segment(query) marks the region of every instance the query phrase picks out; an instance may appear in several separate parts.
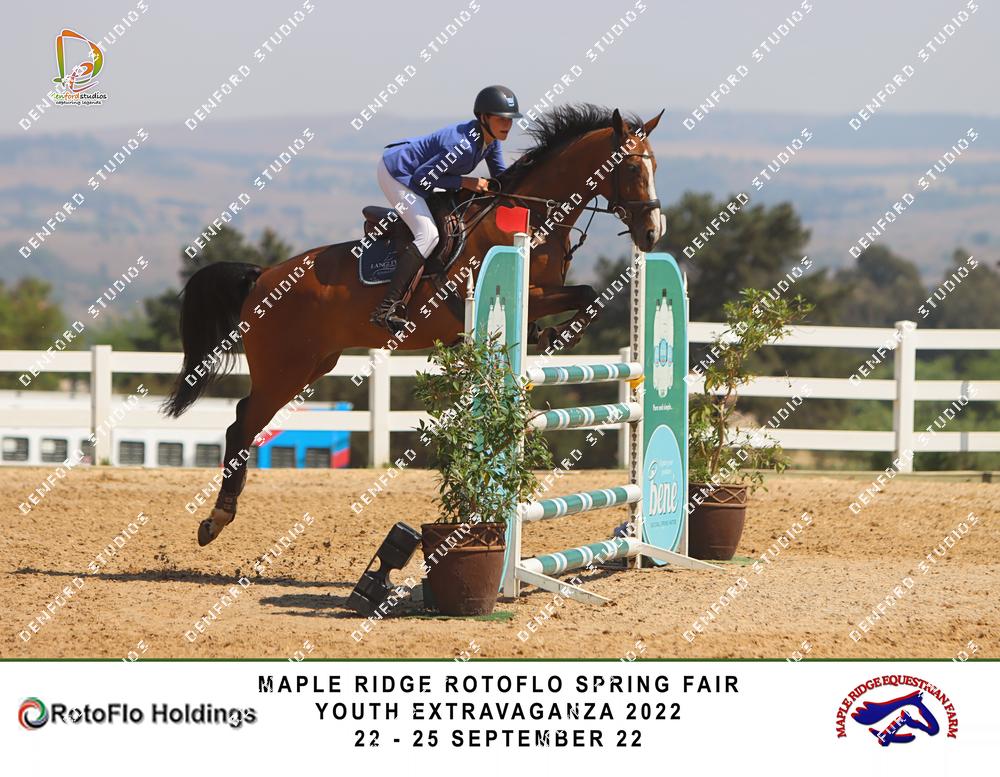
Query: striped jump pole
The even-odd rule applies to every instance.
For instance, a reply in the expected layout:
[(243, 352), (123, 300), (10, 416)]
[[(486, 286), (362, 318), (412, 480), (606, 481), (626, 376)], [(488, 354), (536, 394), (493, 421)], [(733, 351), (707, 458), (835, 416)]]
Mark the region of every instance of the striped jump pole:
[(603, 405), (550, 410), (539, 414), (530, 420), (530, 427), (539, 430), (570, 429), (640, 421), (644, 410), (638, 402), (627, 402)]
[(520, 506), (522, 521), (530, 522), (555, 518), (621, 505), (637, 503), (642, 499), (641, 488), (636, 484), (627, 484), (622, 486), (572, 494), (567, 496), (540, 500), (535, 502), (525, 503)]
[[(719, 570), (715, 565), (642, 542), (632, 537), (620, 537), (521, 560), (520, 567), (537, 581), (547, 578), (548, 584), (539, 586), (549, 590), (558, 585), (557, 591), (570, 598), (588, 602), (602, 604), (611, 600), (576, 586), (569, 586), (550, 576), (615, 560), (646, 556), (681, 568)], [(525, 581), (536, 585), (540, 583), (522, 577)]]
[(587, 365), (556, 367), (531, 367), (526, 370), (525, 375), (529, 383), (534, 386), (572, 384), (604, 382), (636, 379), (643, 376), (643, 366), (637, 362), (627, 362), (625, 363), (602, 363)]

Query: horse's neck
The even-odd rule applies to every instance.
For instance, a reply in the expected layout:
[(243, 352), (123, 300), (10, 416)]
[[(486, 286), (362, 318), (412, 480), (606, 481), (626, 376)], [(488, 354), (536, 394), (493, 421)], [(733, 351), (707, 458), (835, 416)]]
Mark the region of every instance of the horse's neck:
[[(538, 164), (536, 169), (529, 173), (512, 193), (551, 200), (558, 207), (565, 203), (566, 210), (559, 209), (563, 214), (558, 231), (566, 231), (573, 226), (583, 212), (583, 208), (598, 196), (598, 192), (586, 184), (588, 179), (607, 158), (600, 151), (602, 146), (600, 137), (584, 136)], [(473, 279), (478, 277), (481, 261), (491, 244), (481, 231), (474, 229), (471, 234), (469, 243), (461, 256), (450, 268), (448, 275), (453, 278), (461, 272), (466, 272), (472, 257), (478, 255), (481, 259), (470, 268)], [(558, 251), (557, 241), (545, 241), (540, 248), (542, 252)], [(537, 214), (540, 203), (532, 202), (533, 209)], [(580, 194), (578, 203), (573, 201), (574, 194)]]
[[(598, 196), (598, 191), (587, 184), (588, 180), (605, 160), (597, 150), (600, 140), (596, 131), (571, 143), (564, 149), (539, 164), (537, 169), (527, 176), (517, 190), (517, 194), (542, 198), (553, 201), (557, 207), (565, 205), (567, 209), (561, 223), (565, 227), (571, 227), (580, 216), (584, 207)], [(580, 199), (577, 203), (573, 198), (578, 195)], [(601, 179), (594, 178), (595, 184)]]

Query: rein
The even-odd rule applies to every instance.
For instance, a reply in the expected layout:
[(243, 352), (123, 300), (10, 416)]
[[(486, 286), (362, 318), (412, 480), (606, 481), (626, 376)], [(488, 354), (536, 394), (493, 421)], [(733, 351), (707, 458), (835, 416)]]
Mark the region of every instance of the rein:
[[(566, 255), (566, 262), (571, 261), (575, 253), (585, 242), (594, 217), (598, 212), (613, 215), (629, 228), (632, 219), (650, 210), (661, 208), (660, 199), (634, 200), (623, 200), (621, 196), (620, 165), (616, 164), (612, 173), (613, 197), (607, 199), (607, 206), (589, 205), (581, 206), (580, 211), (590, 211), (591, 215), (585, 228), (581, 229), (574, 224), (556, 224), (552, 226), (576, 230), (581, 233), (579, 240), (570, 247)], [(468, 234), (503, 200), (519, 202), (540, 203), (545, 205), (544, 216), (547, 220), (558, 206), (557, 202), (551, 198), (523, 195), (512, 192), (504, 192), (499, 189), (475, 194), (453, 208), (448, 215), (453, 215), (460, 212), (460, 218)], [(488, 200), (489, 204), (476, 214), (467, 224), (464, 219), (466, 211), (475, 203), (482, 200)], [(623, 147), (620, 137), (616, 130), (612, 135), (612, 155)], [(644, 153), (625, 153), (623, 159), (634, 157), (646, 159), (651, 159), (653, 155)], [(535, 212), (530, 206), (526, 206), (529, 213), (529, 219)], [(617, 234), (622, 235), (629, 233), (628, 228)], [(496, 179), (492, 179), (499, 188), (500, 182)]]

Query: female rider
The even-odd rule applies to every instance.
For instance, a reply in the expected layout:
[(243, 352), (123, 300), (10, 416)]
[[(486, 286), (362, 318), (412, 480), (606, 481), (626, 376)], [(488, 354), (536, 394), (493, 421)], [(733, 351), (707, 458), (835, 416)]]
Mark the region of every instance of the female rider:
[(418, 269), (435, 248), (439, 238), (437, 227), (425, 199), (435, 187), (455, 190), (463, 188), (478, 192), (487, 191), (488, 179), (467, 176), (482, 160), (486, 160), (491, 176), (496, 177), (506, 169), (499, 143), (507, 138), (513, 119), (521, 117), (516, 96), (506, 86), (494, 85), (480, 91), (473, 105), (474, 120), (445, 127), (428, 135), (406, 139), (387, 145), (377, 168), (378, 182), (390, 204), (401, 203), (400, 216), (413, 233), (413, 241), (397, 249), (397, 264), (384, 298), (371, 315), (371, 323), (396, 332), (407, 324), (401, 302), (402, 295)]

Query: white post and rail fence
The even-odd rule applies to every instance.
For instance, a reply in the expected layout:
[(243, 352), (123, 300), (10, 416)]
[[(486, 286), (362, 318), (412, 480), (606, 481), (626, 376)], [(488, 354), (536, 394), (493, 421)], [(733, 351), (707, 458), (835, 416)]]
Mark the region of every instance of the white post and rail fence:
[[(893, 401), (893, 428), (889, 430), (839, 430), (778, 427), (768, 433), (789, 450), (830, 451), (884, 451), (903, 458), (901, 471), (911, 471), (912, 463), (903, 453), (915, 451), (919, 432), (914, 430), (916, 401), (956, 402), (1000, 402), (1000, 380), (976, 380), (970, 398), (970, 381), (959, 378), (951, 380), (915, 380), (917, 352), (965, 350), (1000, 351), (1000, 329), (919, 329), (914, 322), (898, 321), (894, 328), (798, 326), (775, 347), (833, 348), (857, 349), (874, 354), (860, 356), (856, 372), (859, 376), (867, 361), (894, 361), (893, 379), (796, 377), (759, 377), (740, 391), (741, 396), (792, 399), (807, 395), (810, 399), (876, 400)], [(21, 376), (45, 362), (39, 373), (89, 373), (90, 411), (62, 409), (13, 410), (0, 399), (0, 427), (87, 427), (98, 432), (93, 461), (110, 459), (111, 438), (103, 423), (113, 411), (112, 376), (122, 374), (177, 374), (183, 362), (181, 353), (116, 351), (104, 344), (85, 351), (54, 352), (0, 350), (0, 373)], [(320, 411), (287, 414), (280, 427), (369, 433), (369, 466), (380, 466), (390, 461), (390, 434), (413, 430), (425, 412), (390, 409), (390, 380), (428, 369), (427, 358), (372, 350), (366, 355), (343, 356), (330, 377), (367, 376), (369, 409), (361, 411)], [(158, 413), (159, 399), (151, 396), (134, 407), (115, 428), (171, 429), (180, 427), (223, 431), (233, 422), (233, 408), (192, 407), (180, 420), (168, 419)], [(1000, 430), (953, 431), (946, 427), (917, 449), (921, 452), (1000, 452)], [(623, 360), (623, 354), (575, 354), (546, 358), (546, 366)], [(709, 343), (724, 325), (712, 322), (690, 322), (690, 343)], [(625, 466), (627, 424), (619, 424), (618, 466)], [(689, 391), (701, 391), (701, 377), (689, 375)], [(246, 360), (240, 355), (234, 374), (248, 375)], [(536, 361), (529, 356), (528, 368)]]

